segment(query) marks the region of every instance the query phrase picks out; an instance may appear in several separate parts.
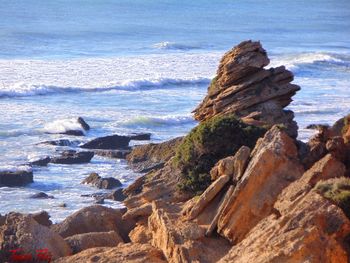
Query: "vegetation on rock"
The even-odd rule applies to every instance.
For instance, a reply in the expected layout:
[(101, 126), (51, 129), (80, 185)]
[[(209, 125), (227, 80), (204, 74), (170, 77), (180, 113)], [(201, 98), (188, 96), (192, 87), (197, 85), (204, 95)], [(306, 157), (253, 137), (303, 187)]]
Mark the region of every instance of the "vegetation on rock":
[(342, 177), (340, 178), (336, 178), (329, 180), (325, 181), (321, 181), (315, 186), (315, 190), (320, 194), (326, 198), (330, 200), (340, 207), (344, 212), (346, 216), (350, 219), (350, 178)]
[(206, 189), (210, 183), (210, 169), (214, 166), (216, 162), (225, 157), (232, 155), (243, 145), (253, 148), (258, 138), (262, 137), (266, 131), (265, 129), (245, 124), (232, 115), (227, 116), (217, 116), (201, 123), (190, 132), (184, 139), (177, 149), (174, 161), (175, 165), (181, 169), (182, 173), (182, 180), (179, 186), (181, 190), (190, 191), (194, 193), (199, 193)]

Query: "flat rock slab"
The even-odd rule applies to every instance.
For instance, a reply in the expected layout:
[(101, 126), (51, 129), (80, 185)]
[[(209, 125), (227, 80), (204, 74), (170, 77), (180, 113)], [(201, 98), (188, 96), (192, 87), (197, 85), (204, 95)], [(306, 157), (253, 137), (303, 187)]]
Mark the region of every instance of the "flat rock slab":
[(131, 151), (132, 150), (122, 149), (120, 150), (94, 150), (94, 152), (96, 155), (110, 158), (121, 159), (126, 159), (126, 157)]
[(62, 152), (62, 155), (58, 157), (52, 157), (51, 159), (51, 163), (62, 164), (73, 164), (88, 163), (93, 158), (94, 154), (94, 152), (90, 152), (86, 151), (82, 152), (78, 152), (70, 150), (71, 151), (66, 151)]
[(94, 149), (116, 149), (125, 148), (129, 147), (130, 137), (126, 136), (116, 135), (112, 135), (110, 136), (100, 137), (92, 140), (82, 145), (81, 148)]
[(33, 183), (33, 174), (32, 170), (27, 169), (29, 170), (6, 171), (0, 171), (0, 187), (3, 186), (15, 187), (16, 186), (24, 186), (30, 183)]

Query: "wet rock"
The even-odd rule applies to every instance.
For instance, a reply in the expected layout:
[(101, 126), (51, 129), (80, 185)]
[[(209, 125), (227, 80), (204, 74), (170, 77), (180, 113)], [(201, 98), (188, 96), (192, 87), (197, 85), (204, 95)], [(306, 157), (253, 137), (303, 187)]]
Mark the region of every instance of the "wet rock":
[(48, 218), (50, 218), (50, 216), (46, 211), (42, 211), (37, 213), (31, 214), (30, 214), (33, 219), (38, 223), (41, 225), (43, 225), (49, 227), (52, 225), (52, 221)]
[(68, 150), (70, 151), (66, 151), (62, 152), (61, 156), (57, 157), (52, 157), (51, 159), (51, 163), (62, 164), (73, 164), (88, 163), (93, 158), (94, 154), (93, 152), (83, 151), (85, 152), (79, 152), (72, 150)]
[(66, 203), (62, 203), (58, 205), (58, 207), (65, 208), (67, 207), (67, 204)]
[(126, 159), (127, 155), (132, 151), (130, 150), (127, 149), (123, 150), (94, 150), (94, 153), (97, 155), (110, 158), (122, 159)]
[(151, 133), (134, 133), (129, 136), (131, 140), (150, 140), (151, 138)]
[(64, 238), (78, 234), (88, 233), (93, 232), (105, 232), (114, 231), (120, 234), (120, 235), (126, 243), (129, 239), (128, 234), (135, 224), (133, 220), (126, 221), (122, 219), (123, 214), (125, 211), (125, 209), (114, 209), (98, 205), (94, 205), (89, 207), (86, 207), (76, 212), (70, 216), (60, 223), (52, 226), (52, 229), (59, 234)]
[(45, 157), (31, 162), (30, 163), (31, 165), (38, 166), (46, 166), (51, 160), (52, 159), (48, 156)]
[(73, 141), (66, 139), (58, 139), (60, 140), (46, 141), (39, 144), (44, 144), (56, 146), (76, 146), (80, 144), (80, 141), (75, 140)]
[(63, 134), (75, 136), (85, 136), (85, 133), (83, 131), (79, 130), (68, 130), (63, 133), (59, 133), (62, 134)]
[(156, 144), (151, 144), (141, 145), (135, 146), (131, 152), (127, 157), (128, 164), (130, 165), (133, 170), (137, 172), (141, 172), (145, 173), (155, 169), (161, 169), (168, 160), (175, 155), (176, 148), (182, 140), (182, 136), (162, 143)]
[(129, 147), (130, 137), (126, 136), (116, 135), (112, 135), (110, 136), (100, 137), (92, 140), (80, 146), (81, 148), (94, 149), (121, 149)]
[(6, 215), (5, 222), (0, 228), (0, 245), (1, 249), (0, 256), (0, 262), (9, 262), (10, 250), (20, 248), (24, 254), (29, 254), (36, 255), (38, 249), (46, 249), (50, 252), (52, 259), (56, 259), (60, 257), (71, 255), (71, 249), (61, 236), (51, 230), (47, 227), (39, 224), (31, 215), (25, 215), (18, 213), (13, 213), (13, 212)]
[(82, 117), (78, 117), (77, 121), (82, 127), (85, 131), (91, 130), (90, 129), (90, 127)]
[(51, 195), (47, 195), (47, 194), (43, 192), (39, 192), (39, 193), (34, 194), (30, 196), (30, 198), (35, 199), (52, 199), (55, 197)]
[(300, 88), (299, 86), (289, 83), (293, 80), (293, 74), (282, 66), (276, 68), (264, 69), (270, 62), (265, 51), (259, 42), (248, 41), (244, 41), (225, 54), (221, 60), (216, 76), (213, 80), (208, 90), (208, 94), (200, 105), (195, 109), (194, 114), (196, 120), (203, 121), (218, 115), (234, 114), (248, 124), (258, 126), (271, 127), (276, 124), (284, 124), (289, 135), (293, 137), (297, 137), (297, 123), (293, 121), (294, 112), (283, 109), (289, 105), (293, 97)]
[(103, 178), (96, 173), (91, 173), (87, 178), (82, 181), (82, 184), (90, 184), (100, 189), (112, 189), (118, 187), (119, 187), (122, 185), (120, 181), (118, 179), (111, 177)]
[(68, 243), (72, 250), (74, 254), (90, 248), (101, 247), (114, 247), (118, 245), (119, 243), (123, 243), (122, 239), (117, 232), (113, 231), (108, 231), (110, 232), (94, 232), (74, 235), (67, 238), (64, 240)]
[(13, 169), (15, 170), (0, 170), (0, 187), (3, 186), (13, 187), (20, 186), (24, 186), (30, 183), (33, 183), (33, 174), (32, 170), (28, 168), (24, 169), (17, 169), (19, 170)]

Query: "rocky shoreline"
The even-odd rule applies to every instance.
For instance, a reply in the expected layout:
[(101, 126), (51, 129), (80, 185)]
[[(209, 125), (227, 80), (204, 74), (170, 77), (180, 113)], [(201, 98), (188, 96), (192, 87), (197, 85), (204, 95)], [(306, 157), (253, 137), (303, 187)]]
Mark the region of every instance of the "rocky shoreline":
[[(149, 140), (150, 135), (140, 134), (126, 136), (114, 135), (96, 139), (82, 145), (83, 150), (63, 152), (58, 156), (38, 160), (31, 165), (44, 165), (50, 162), (62, 163), (87, 162), (96, 154), (117, 158), (126, 158), (130, 166), (143, 174), (125, 189), (113, 191), (110, 196), (96, 196), (97, 201), (103, 203), (104, 198), (122, 201), (126, 208), (116, 209), (95, 205), (84, 208), (73, 214), (60, 223), (52, 224), (47, 213), (25, 214), (12, 212), (0, 217), (0, 262), (10, 262), (16, 257), (32, 255), (31, 262), (39, 262), (37, 250), (45, 249), (46, 261), (65, 262), (250, 262), (348, 262), (350, 227), (350, 117), (346, 116), (331, 126), (315, 125), (319, 132), (306, 143), (297, 140), (297, 124), (293, 119), (295, 114), (286, 108), (300, 87), (291, 83), (294, 75), (283, 67), (264, 69), (270, 63), (267, 54), (259, 42), (244, 41), (225, 54), (220, 63), (216, 76), (208, 89), (208, 94), (194, 112), (194, 116), (200, 123), (187, 136), (162, 143), (129, 147), (130, 140)], [(0, 172), (0, 185), (23, 185), (33, 180), (32, 170)], [(121, 185), (109, 178), (104, 178), (92, 173), (84, 182), (100, 188), (114, 188)], [(89, 127), (85, 121), (78, 119), (85, 131)], [(47, 142), (66, 145), (71, 142)], [(52, 198), (40, 194), (38, 198)]]

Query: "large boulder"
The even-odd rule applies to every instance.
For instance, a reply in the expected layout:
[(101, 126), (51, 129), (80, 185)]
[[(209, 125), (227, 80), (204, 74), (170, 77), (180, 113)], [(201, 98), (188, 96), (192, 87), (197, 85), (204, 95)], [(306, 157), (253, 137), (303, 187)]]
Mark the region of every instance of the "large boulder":
[(135, 224), (133, 220), (124, 221), (122, 218), (124, 211), (120, 209), (114, 209), (98, 205), (94, 205), (89, 207), (86, 207), (76, 212), (68, 217), (62, 222), (52, 226), (52, 229), (59, 234), (64, 238), (78, 234), (93, 232), (105, 232), (114, 231), (118, 233), (123, 239), (126, 243), (128, 240), (128, 234)]
[(237, 243), (244, 239), (248, 232), (265, 217), (269, 215), (273, 212), (273, 206), (278, 196), (284, 188), (303, 174), (303, 168), (299, 161), (297, 148), (293, 139), (288, 136), (286, 132), (275, 126), (265, 134), (264, 138), (259, 139), (252, 153), (252, 158), (240, 180), (238, 181), (234, 191), (222, 213), (218, 220), (218, 232), (233, 243)]
[(79, 152), (77, 152), (73, 150), (68, 150), (63, 152), (62, 152), (61, 156), (56, 157), (52, 157), (50, 162), (52, 163), (59, 164), (75, 164), (88, 163), (93, 157), (94, 156), (94, 152), (85, 151)]
[(126, 148), (129, 146), (130, 138), (129, 136), (113, 135), (110, 136), (100, 137), (92, 140), (86, 143), (81, 146), (82, 148), (95, 149), (119, 149)]
[(33, 183), (33, 172), (31, 168), (27, 167), (24, 168), (0, 170), (0, 187), (3, 186), (13, 187), (18, 186), (24, 186), (30, 183)]
[(117, 179), (112, 177), (103, 178), (96, 173), (91, 173), (89, 176), (82, 181), (82, 184), (89, 184), (94, 186), (100, 189), (112, 189), (118, 187), (119, 187), (123, 184)]
[(38, 250), (47, 249), (47, 252), (51, 254), (52, 259), (58, 259), (56, 258), (67, 256), (71, 254), (71, 249), (61, 236), (51, 230), (47, 227), (42, 225), (35, 221), (31, 215), (25, 215), (18, 213), (10, 213), (5, 216), (5, 219), (2, 225), (0, 225), (0, 262), (8, 262), (11, 255), (10, 250), (21, 249), (18, 253), (30, 255), (34, 258), (37, 256)]
[(195, 110), (195, 119), (201, 121), (206, 120), (218, 115), (234, 114), (246, 122), (252, 124), (262, 126), (272, 126), (275, 124), (282, 124), (286, 126), (289, 134), (295, 138), (297, 135), (297, 123), (293, 121), (294, 112), (283, 109), (291, 103), (292, 97), (301, 87), (290, 83), (293, 79), (293, 74), (282, 66), (276, 68), (264, 69), (270, 62), (265, 51), (259, 42), (244, 41), (225, 54), (221, 60), (216, 76), (212, 81), (208, 90), (208, 94), (203, 101)]
[(114, 247), (118, 245), (119, 243), (123, 243), (123, 240), (116, 231), (110, 231), (108, 232), (93, 232), (75, 235), (65, 238), (65, 241), (68, 243), (72, 250), (74, 254), (90, 248), (99, 247)]
[(139, 145), (134, 147), (130, 154), (127, 155), (127, 159), (128, 163), (134, 171), (139, 172), (147, 172), (154, 169), (162, 168), (169, 159), (175, 155), (176, 148), (181, 142), (183, 138), (179, 137), (162, 143), (156, 144), (153, 143), (144, 145)]
[(163, 254), (160, 250), (155, 248), (148, 244), (127, 243), (129, 244), (120, 244), (116, 247), (112, 248), (109, 247), (93, 248), (85, 250), (75, 255), (68, 257), (58, 259), (53, 263), (91, 263), (95, 262), (106, 263), (139, 263), (143, 262), (162, 263), (166, 263), (166, 261)]

